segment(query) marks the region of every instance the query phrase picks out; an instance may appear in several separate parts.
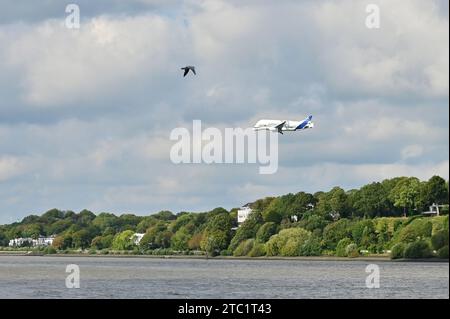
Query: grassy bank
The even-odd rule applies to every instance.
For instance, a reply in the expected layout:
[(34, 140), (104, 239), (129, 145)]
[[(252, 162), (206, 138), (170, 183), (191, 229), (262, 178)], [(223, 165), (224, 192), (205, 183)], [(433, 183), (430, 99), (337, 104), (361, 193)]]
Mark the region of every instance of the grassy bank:
[(399, 259), (391, 259), (389, 254), (376, 254), (354, 257), (320, 256), (298, 256), (294, 257), (272, 256), (271, 257), (265, 256), (256, 257), (240, 256), (216, 256), (212, 257), (205, 254), (198, 254), (184, 255), (186, 254), (158, 255), (135, 254), (128, 252), (112, 251), (106, 254), (99, 251), (95, 253), (86, 251), (85, 252), (71, 251), (58, 252), (49, 254), (39, 250), (15, 250), (9, 249), (7, 250), (0, 250), (0, 256), (37, 256), (60, 257), (88, 257), (97, 258), (101, 257), (108, 258), (132, 258), (177, 259), (189, 259), (212, 260), (270, 260), (315, 261), (342, 261), (347, 262), (356, 261), (379, 262), (393, 261), (398, 262), (449, 262), (449, 259), (444, 259), (436, 257), (434, 258), (409, 259), (405, 258)]

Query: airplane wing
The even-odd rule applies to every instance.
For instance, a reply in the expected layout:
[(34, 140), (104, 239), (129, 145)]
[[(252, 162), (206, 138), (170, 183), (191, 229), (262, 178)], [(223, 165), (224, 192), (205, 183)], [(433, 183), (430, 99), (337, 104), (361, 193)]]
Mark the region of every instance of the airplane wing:
[(286, 121), (283, 121), (283, 122), (279, 124), (274, 127), (275, 128), (278, 130), (278, 133), (283, 134), (282, 131), (282, 127), (285, 125)]

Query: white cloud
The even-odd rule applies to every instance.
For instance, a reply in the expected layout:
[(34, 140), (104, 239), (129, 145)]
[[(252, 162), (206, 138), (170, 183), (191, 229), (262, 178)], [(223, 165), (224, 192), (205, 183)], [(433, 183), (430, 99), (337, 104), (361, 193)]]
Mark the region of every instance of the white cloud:
[(407, 159), (417, 157), (422, 155), (424, 150), (423, 151), (423, 147), (420, 145), (409, 145), (402, 149), (401, 153), (402, 157), (403, 160)]
[(438, 163), (422, 163), (418, 165), (396, 164), (398, 163), (379, 165), (365, 165), (357, 166), (355, 172), (356, 176), (366, 179), (370, 178), (374, 181), (390, 178), (393, 176), (414, 176), (420, 178), (418, 179), (426, 180), (434, 175), (438, 175), (446, 179), (449, 179), (449, 161), (448, 160)]
[(23, 174), (27, 171), (27, 167), (26, 162), (22, 159), (16, 157), (6, 156), (2, 157), (0, 157), (0, 182), (4, 182), (12, 178)]
[[(318, 53), (327, 79), (338, 89), (349, 93), (365, 91), (376, 96), (412, 94), (418, 96), (448, 97), (449, 82), (448, 77), (449, 60), (448, 19), (439, 15), (439, 9), (435, 1), (425, 3), (419, 0), (407, 1), (360, 1), (352, 0), (336, 2), (329, 1), (319, 2), (315, 11), (315, 20), (326, 45), (320, 45)], [(369, 3), (374, 3), (380, 6), (381, 29), (367, 29), (364, 22), (366, 17), (365, 7)]]
[(60, 20), (50, 20), (37, 25), (30, 25), (20, 34), (7, 40), (6, 60), (9, 66), (17, 69), (23, 76), (24, 96), (27, 102), (34, 105), (59, 107), (66, 104), (72, 105), (81, 102), (94, 100), (120, 89), (130, 81), (138, 81), (143, 74), (155, 78), (164, 73), (170, 58), (169, 53), (176, 51), (178, 27), (166, 18), (153, 15), (142, 15), (144, 16), (115, 18), (104, 16), (97, 17), (83, 24), (79, 30), (67, 29)]

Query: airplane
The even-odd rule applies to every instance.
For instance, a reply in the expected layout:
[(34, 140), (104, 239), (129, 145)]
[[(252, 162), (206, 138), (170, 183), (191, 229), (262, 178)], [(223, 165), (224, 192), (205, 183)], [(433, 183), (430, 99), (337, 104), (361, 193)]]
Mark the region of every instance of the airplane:
[(301, 121), (277, 120), (271, 120), (263, 119), (258, 121), (253, 128), (255, 131), (262, 130), (276, 131), (281, 134), (283, 134), (283, 131), (294, 131), (307, 129), (315, 127), (312, 121), (312, 115), (308, 116), (308, 117)]

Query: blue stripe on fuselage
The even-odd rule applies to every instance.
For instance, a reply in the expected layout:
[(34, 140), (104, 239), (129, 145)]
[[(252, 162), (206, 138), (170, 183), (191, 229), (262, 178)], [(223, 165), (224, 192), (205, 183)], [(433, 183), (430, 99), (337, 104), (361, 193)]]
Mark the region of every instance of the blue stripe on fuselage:
[(307, 118), (295, 128), (297, 129), (295, 130), (302, 129), (307, 125), (310, 120), (311, 122), (312, 116), (311, 114), (308, 118)]
[(303, 129), (308, 123), (308, 119), (305, 120), (297, 126), (296, 130), (301, 129)]

